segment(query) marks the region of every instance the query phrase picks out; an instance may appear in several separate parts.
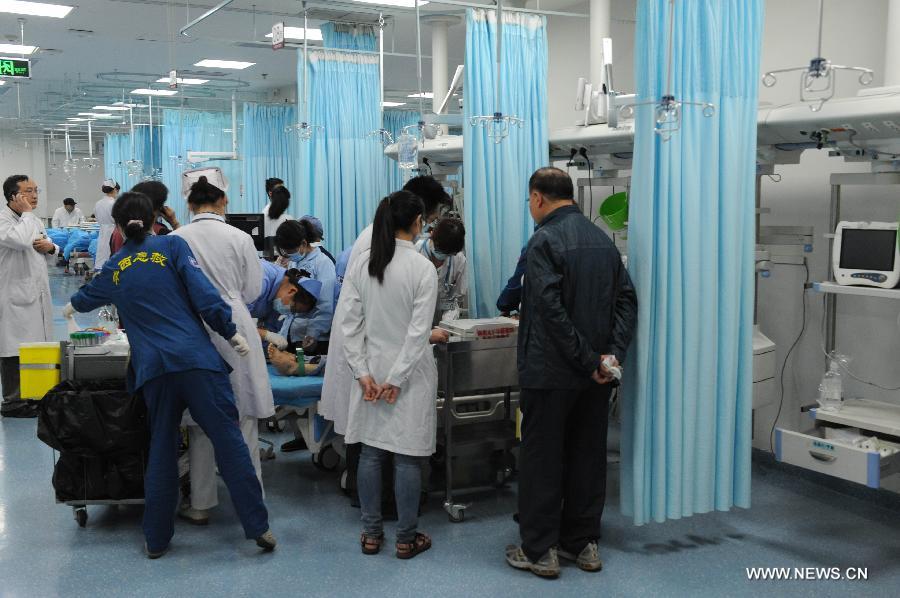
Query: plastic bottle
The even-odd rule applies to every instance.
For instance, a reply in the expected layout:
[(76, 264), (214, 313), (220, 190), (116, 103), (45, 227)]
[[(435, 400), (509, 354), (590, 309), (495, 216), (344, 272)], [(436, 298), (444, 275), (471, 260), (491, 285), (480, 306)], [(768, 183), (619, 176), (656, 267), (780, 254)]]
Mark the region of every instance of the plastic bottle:
[(818, 402), (823, 410), (830, 411), (839, 411), (843, 403), (843, 388), (842, 375), (840, 371), (841, 357), (833, 353), (829, 358), (829, 368), (823, 378), (819, 388), (820, 392), (820, 398)]
[(417, 138), (404, 132), (397, 140), (398, 150), (398, 158), (399, 168), (409, 170), (418, 168), (418, 142)]
[(296, 358), (298, 367), (297, 376), (306, 376), (306, 370), (305, 355), (302, 347), (298, 347), (296, 350)]

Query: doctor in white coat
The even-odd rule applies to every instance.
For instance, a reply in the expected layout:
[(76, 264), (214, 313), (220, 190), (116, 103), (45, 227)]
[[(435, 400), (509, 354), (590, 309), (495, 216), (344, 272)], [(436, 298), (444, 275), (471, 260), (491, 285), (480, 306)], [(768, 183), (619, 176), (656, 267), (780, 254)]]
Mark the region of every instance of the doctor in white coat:
[(348, 443), (362, 443), (357, 479), (363, 522), (362, 550), (366, 555), (379, 552), (384, 536), (382, 513), (382, 467), (393, 458), (395, 496), (398, 516), (397, 553), (398, 558), (411, 558), (431, 547), (430, 537), (418, 532), (418, 511), (421, 488), (421, 468), (424, 460), (434, 452), (436, 439), (437, 368), (429, 344), (429, 333), (437, 299), (437, 278), (434, 266), (416, 250), (412, 240), (422, 231), (424, 206), (420, 198), (402, 190), (382, 200), (374, 219), (371, 249), (361, 254), (345, 279), (341, 294), (347, 297), (348, 310), (342, 326), (345, 337), (344, 351), (357, 383), (352, 390), (346, 439)]
[[(342, 292), (335, 305), (322, 393), (318, 412), (325, 418), (332, 421), (335, 433), (342, 435), (346, 433), (351, 389), (355, 384), (344, 353), (344, 337), (342, 325), (347, 312), (347, 303)], [(424, 202), (426, 229), (438, 220), (442, 208), (451, 204), (451, 199), (439, 182), (431, 176), (420, 176), (410, 179), (403, 188), (418, 196)], [(351, 272), (360, 255), (371, 249), (372, 225), (362, 231), (353, 245), (347, 267), (346, 273)], [(431, 338), (432, 342), (445, 342), (448, 336), (442, 331), (434, 331)], [(348, 461), (353, 461), (356, 457), (350, 453), (357, 449), (348, 447)]]
[(110, 241), (116, 226), (112, 214), (112, 208), (120, 190), (119, 184), (111, 179), (105, 179), (100, 187), (104, 195), (95, 205), (94, 214), (96, 221), (100, 225), (94, 269), (95, 273), (101, 271), (103, 266), (110, 256)]
[(27, 175), (12, 175), (3, 183), (3, 191), (6, 203), (0, 210), (0, 383), (3, 399), (0, 412), (4, 417), (34, 417), (33, 402), (22, 401), (19, 392), (19, 344), (29, 342), (46, 342), (52, 339), (53, 314), (48, 272), (48, 263), (52, 256), (59, 254), (60, 248), (47, 238), (43, 224), (33, 213), (38, 204), (38, 187)]
[[(185, 238), (201, 268), (232, 309), (232, 319), (241, 335), (249, 339), (258, 338), (255, 324), (246, 306), (260, 295), (263, 275), (256, 249), (251, 236), (225, 222), (227, 199), (225, 192), (201, 177), (192, 187), (187, 200), (193, 216), (192, 222), (170, 233)], [(250, 342), (250, 355), (241, 359), (227, 341), (216, 335), (210, 336), (219, 353), (233, 369), (230, 378), (241, 420), (240, 426), (259, 479), (262, 484), (258, 429), (258, 419), (274, 415), (274, 402), (261, 342)], [(189, 424), (191, 487), (191, 504), (183, 506), (179, 514), (192, 523), (202, 525), (208, 523), (208, 511), (218, 504), (214, 454), (211, 442), (198, 426)]]

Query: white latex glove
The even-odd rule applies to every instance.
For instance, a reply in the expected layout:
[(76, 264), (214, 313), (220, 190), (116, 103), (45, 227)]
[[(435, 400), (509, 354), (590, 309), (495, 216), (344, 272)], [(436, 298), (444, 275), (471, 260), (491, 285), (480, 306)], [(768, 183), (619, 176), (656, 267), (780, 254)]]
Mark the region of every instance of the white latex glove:
[(230, 344), (241, 357), (248, 355), (250, 351), (250, 347), (246, 339), (240, 334), (236, 333), (229, 341)]
[(62, 314), (65, 319), (73, 319), (74, 315), (76, 311), (70, 302), (63, 307)]
[(266, 341), (280, 350), (285, 350), (288, 345), (287, 339), (280, 335), (274, 332), (270, 331), (266, 333), (265, 338)]

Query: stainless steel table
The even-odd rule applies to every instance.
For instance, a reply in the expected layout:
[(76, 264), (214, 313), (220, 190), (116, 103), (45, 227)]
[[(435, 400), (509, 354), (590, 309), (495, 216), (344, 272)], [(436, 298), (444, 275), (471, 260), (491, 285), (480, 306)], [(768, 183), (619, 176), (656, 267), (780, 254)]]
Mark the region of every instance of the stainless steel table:
[[(435, 347), (439, 373), (439, 389), (443, 396), (439, 425), (443, 428), (446, 485), (444, 508), (452, 522), (463, 521), (467, 505), (455, 502), (453, 496), (453, 457), (464, 454), (478, 453), (486, 448), (503, 450), (508, 453), (516, 444), (515, 424), (511, 416), (511, 394), (518, 386), (518, 374), (516, 360), (517, 337), (513, 334), (510, 338), (451, 342)], [(455, 396), (502, 393), (505, 414), (502, 419), (466, 427), (464, 432), (460, 431), (454, 434), (455, 426), (466, 419), (466, 414), (458, 414), (454, 400)]]

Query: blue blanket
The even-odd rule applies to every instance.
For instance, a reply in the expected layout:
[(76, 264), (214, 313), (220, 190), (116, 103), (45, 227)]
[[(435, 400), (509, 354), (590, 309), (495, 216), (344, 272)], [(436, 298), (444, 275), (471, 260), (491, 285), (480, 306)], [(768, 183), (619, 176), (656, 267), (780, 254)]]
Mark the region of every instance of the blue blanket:
[(51, 239), (54, 244), (60, 247), (65, 247), (68, 241), (70, 234), (70, 229), (52, 228), (48, 228), (46, 231), (47, 236)]
[(64, 259), (69, 260), (70, 256), (73, 251), (88, 251), (92, 240), (96, 240), (98, 236), (98, 232), (90, 232), (76, 229), (72, 231), (64, 248)]
[(324, 378), (320, 376), (307, 376), (301, 377), (280, 375), (274, 367), (269, 364), (268, 369), (275, 405), (288, 405), (298, 407), (308, 407), (319, 401)]

